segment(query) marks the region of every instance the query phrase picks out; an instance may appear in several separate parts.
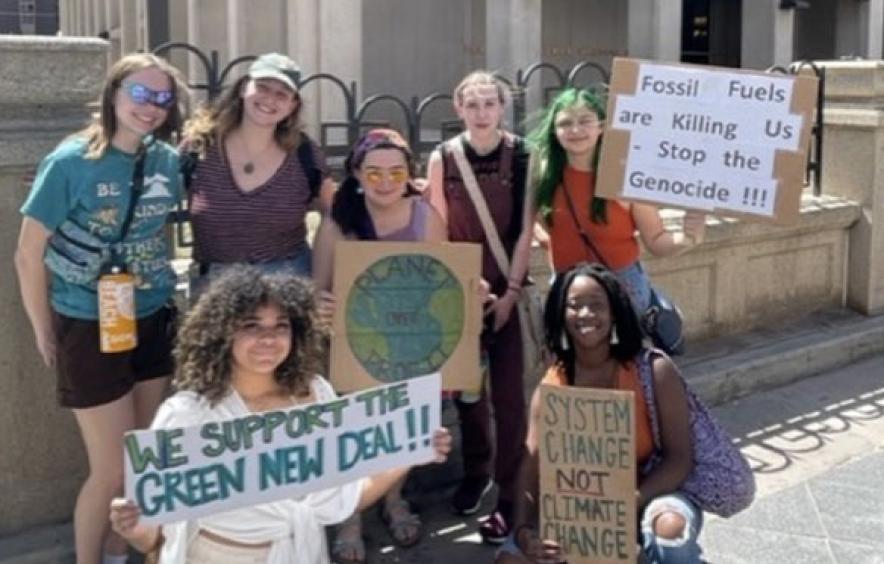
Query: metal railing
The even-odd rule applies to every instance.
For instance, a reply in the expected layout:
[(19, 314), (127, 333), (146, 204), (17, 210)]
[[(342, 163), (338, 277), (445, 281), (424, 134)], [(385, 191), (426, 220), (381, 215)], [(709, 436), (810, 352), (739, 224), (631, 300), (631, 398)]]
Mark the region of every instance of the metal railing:
[[(363, 131), (370, 128), (392, 126), (398, 116), (404, 126), (400, 128), (416, 155), (427, 155), (437, 144), (461, 131), (461, 123), (453, 115), (448, 119), (438, 117), (434, 128), (425, 128), (428, 111), (440, 102), (447, 102), (447, 108), (451, 107), (451, 94), (438, 92), (422, 97), (412, 96), (407, 101), (392, 94), (375, 94), (360, 100), (357, 82), (348, 83), (329, 72), (295, 77), (299, 90), (312, 83), (325, 83), (337, 88), (343, 100), (343, 113), (341, 119), (321, 121), (319, 142), (326, 156), (332, 159), (332, 169), (336, 168)], [(547, 104), (553, 96), (564, 88), (575, 86), (594, 88), (606, 88), (610, 78), (608, 71), (596, 62), (584, 61), (576, 64), (566, 71), (548, 62), (538, 62), (525, 69), (518, 69), (513, 78), (496, 75), (510, 89), (513, 117), (512, 130), (523, 136), (530, 112), (541, 108), (529, 108), (529, 90), (533, 87), (539, 90), (541, 107)], [(191, 44), (184, 42), (169, 42), (156, 47), (152, 53), (162, 56), (176, 50), (183, 50), (193, 55), (204, 70), (205, 82), (187, 84), (189, 89), (204, 92), (209, 102), (215, 99), (235, 80), (229, 80), (232, 72), (236, 67), (254, 60), (256, 55), (241, 56), (221, 67), (218, 50), (212, 50), (208, 54)], [(809, 67), (819, 79), (817, 108), (812, 129), (812, 139), (805, 177), (805, 185), (812, 185), (814, 194), (821, 195), (822, 147), (822, 124), (825, 87), (825, 70), (808, 61), (792, 63), (789, 68), (771, 67), (767, 72), (789, 74), (796, 74)], [(178, 245), (188, 246), (181, 223), (187, 218), (185, 209), (172, 219), (177, 222)], [(385, 114), (382, 119), (371, 119), (368, 115), (370, 110), (383, 105), (395, 108), (394, 112)], [(424, 136), (428, 129), (439, 135), (429, 139)], [(331, 134), (336, 131), (343, 132), (343, 136)]]
[(817, 102), (811, 134), (811, 141), (805, 174), (805, 186), (812, 186), (814, 196), (819, 196), (822, 192), (821, 179), (822, 175), (823, 129), (823, 112), (825, 96), (825, 68), (818, 66), (810, 61), (800, 61), (792, 63), (788, 68), (777, 66), (768, 68), (766, 72), (775, 73), (797, 75), (806, 69), (810, 69), (818, 79), (817, 96)]

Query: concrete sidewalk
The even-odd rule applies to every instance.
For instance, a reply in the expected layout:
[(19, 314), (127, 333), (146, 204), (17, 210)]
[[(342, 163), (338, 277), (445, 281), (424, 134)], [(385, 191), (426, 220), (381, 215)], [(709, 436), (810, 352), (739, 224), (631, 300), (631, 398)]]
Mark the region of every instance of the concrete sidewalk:
[[(884, 351), (884, 323), (884, 318), (855, 318), (849, 314), (811, 318), (812, 323), (785, 329), (780, 340), (761, 334), (722, 339), (697, 348), (692, 355), (680, 361), (691, 384), (710, 384), (704, 395), (711, 401), (756, 390), (750, 395), (712, 409), (740, 444), (756, 473), (759, 493), (754, 506), (728, 521), (708, 516), (701, 538), (705, 558), (712, 563), (780, 564), (784, 561), (805, 564), (842, 564), (884, 563), (884, 441)], [(477, 530), (481, 517), (493, 508), (493, 496), (489, 496), (478, 515), (467, 519), (451, 516), (447, 500), (451, 492), (437, 490), (416, 500), (426, 529), (424, 541), (407, 551), (390, 547), (390, 538), (374, 510), (366, 514), (366, 536), (370, 563), (410, 562), (424, 564), (491, 562), (495, 548), (482, 545)], [(63, 524), (0, 540), (0, 564), (28, 564), (73, 563), (70, 524)], [(840, 362), (839, 367), (776, 389), (762, 390), (781, 383), (783, 371), (801, 377), (799, 367), (807, 375)], [(456, 460), (417, 479), (439, 483), (439, 474), (456, 480)], [(854, 363), (857, 356), (874, 354)]]

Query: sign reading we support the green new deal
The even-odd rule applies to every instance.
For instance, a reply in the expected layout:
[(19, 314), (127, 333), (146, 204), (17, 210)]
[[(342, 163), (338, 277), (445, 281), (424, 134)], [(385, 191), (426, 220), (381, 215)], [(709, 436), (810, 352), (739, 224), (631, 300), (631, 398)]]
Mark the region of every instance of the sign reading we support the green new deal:
[(558, 542), (569, 564), (606, 564), (636, 561), (636, 467), (634, 439), (634, 394), (629, 391), (542, 385), (540, 389), (541, 410), (538, 431), (538, 452), (540, 475), (540, 497), (539, 501), (540, 537)]
[(126, 434), (124, 441), (125, 496), (139, 505), (143, 523), (158, 524), (191, 519), (239, 508), (304, 495), (343, 484), (393, 468), (429, 462), (435, 457), (431, 436), (440, 424), (440, 382), (438, 374), (362, 391), (326, 402), (309, 404), (184, 427), (135, 431)]
[(478, 291), (481, 265), (481, 249), (478, 245), (458, 243), (416, 243), (347, 241), (337, 243), (335, 250), (334, 291), (336, 302), (331, 352), (331, 381), (337, 390), (353, 390), (399, 381), (434, 372), (442, 372), (442, 389), (478, 391), (479, 386), (479, 335), (481, 324), (481, 308)]

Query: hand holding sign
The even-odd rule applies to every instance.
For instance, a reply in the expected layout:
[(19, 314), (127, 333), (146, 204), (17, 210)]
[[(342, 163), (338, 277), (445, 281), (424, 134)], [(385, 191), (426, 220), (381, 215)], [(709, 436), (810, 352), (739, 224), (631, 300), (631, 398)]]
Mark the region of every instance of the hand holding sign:
[[(207, 413), (205, 423), (196, 426), (131, 432), (125, 438), (126, 497), (138, 503), (144, 522), (161, 523), (190, 519), (223, 511), (286, 498), (301, 497), (315, 491), (340, 485), (389, 469), (444, 459), (450, 449), (450, 437), (446, 431), (432, 431), (439, 427), (440, 379), (437, 374), (367, 390), (322, 403), (294, 406), (289, 410), (247, 414), (233, 419), (215, 420)], [(118, 514), (121, 528), (131, 523), (131, 514)]]
[(609, 121), (602, 152), (597, 193), (602, 197), (630, 199), (663, 205), (787, 222), (796, 220), (817, 91), (817, 79), (805, 76), (793, 77), (687, 65), (671, 65), (617, 58), (614, 62), (608, 109)]

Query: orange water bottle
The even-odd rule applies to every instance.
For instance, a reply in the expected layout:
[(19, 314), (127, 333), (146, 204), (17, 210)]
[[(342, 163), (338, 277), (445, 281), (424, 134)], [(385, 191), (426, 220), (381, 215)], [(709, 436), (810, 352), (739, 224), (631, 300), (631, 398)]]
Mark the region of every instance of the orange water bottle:
[(109, 273), (103, 274), (98, 280), (98, 291), (100, 350), (104, 353), (114, 353), (128, 351), (134, 349), (137, 344), (137, 338), (135, 312), (134, 276), (118, 266), (112, 266)]

